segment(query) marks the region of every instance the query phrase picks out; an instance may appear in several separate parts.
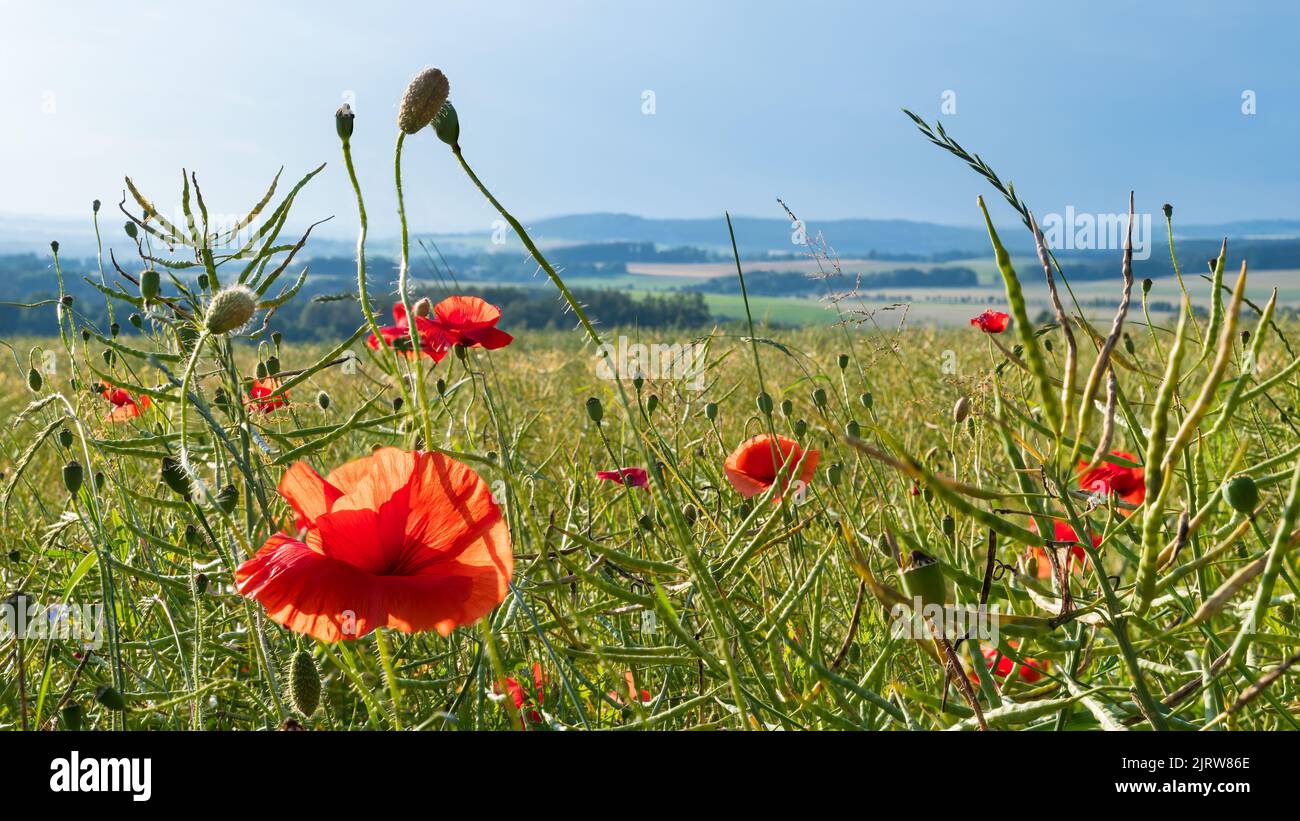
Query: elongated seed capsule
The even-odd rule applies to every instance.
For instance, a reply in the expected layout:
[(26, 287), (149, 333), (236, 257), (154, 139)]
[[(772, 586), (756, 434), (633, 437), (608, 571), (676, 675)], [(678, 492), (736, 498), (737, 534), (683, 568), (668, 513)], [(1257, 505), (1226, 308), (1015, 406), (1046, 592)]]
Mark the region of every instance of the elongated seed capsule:
[(988, 232), (993, 246), (998, 267), (1003, 279), (1017, 334), (1024, 352), (1024, 357), (1036, 381), (1045, 416), (1052, 430), (1060, 431), (1062, 424), (1059, 403), (1055, 395), (1043, 356), (1028, 316), (1022, 288), (1008, 253), (1002, 244), (993, 226), (989, 213), (981, 196), (977, 201), (985, 219)]
[(319, 703), (321, 684), (319, 673), (312, 657), (306, 650), (300, 650), (292, 657), (289, 674), (290, 694), (292, 703), (303, 715), (309, 717), (314, 713)]
[(1124, 283), (1121, 300), (1108, 335), (1089, 374), (1080, 400), (1075, 441), (1070, 460), (1071, 465), (1076, 461), (1093, 412), (1093, 400), (1113, 351), (1121, 336), (1123, 325), (1131, 301), (1133, 281), (1132, 264), (1132, 232), (1134, 220), (1134, 197), (1131, 191), (1126, 236), (1123, 253), (1122, 272)]
[(1226, 260), (1226, 251), (1227, 241), (1226, 236), (1222, 243), (1220, 254), (1214, 264), (1212, 271), (1212, 292), (1211, 315), (1202, 344), (1207, 349), (1217, 338), (1220, 326), (1224, 318), (1224, 309), (1222, 293), (1222, 286), (1223, 276)]
[(1196, 431), (1214, 399), (1231, 357), (1240, 307), (1243, 299), (1247, 273), (1246, 263), (1243, 261), (1240, 273), (1232, 294), (1227, 315), (1223, 322), (1215, 358), (1201, 388), (1201, 392), (1193, 406), (1186, 414), (1164, 458), (1164, 473), (1170, 473), (1173, 464)]
[(1292, 532), (1300, 515), (1300, 459), (1298, 459), (1293, 470), (1287, 502), (1276, 528), (1250, 614), (1243, 624), (1229, 651), (1230, 665), (1235, 666), (1242, 661), (1254, 634), (1263, 623), (1272, 601), (1272, 593), (1282, 569), (1286, 552), (1291, 546), (1290, 541)]
[(1118, 383), (1113, 364), (1107, 368), (1107, 400), (1102, 433), (1093, 455), (1088, 464), (1080, 473), (1086, 473), (1098, 466), (1109, 452), (1114, 432), (1115, 418), (1118, 396)]
[(1158, 391), (1153, 408), (1147, 450), (1147, 459), (1145, 499), (1146, 508), (1142, 525), (1142, 549), (1138, 567), (1135, 591), (1135, 610), (1140, 616), (1146, 612), (1155, 589), (1155, 577), (1160, 547), (1158, 543), (1165, 491), (1173, 482), (1164, 482), (1163, 459), (1167, 443), (1168, 413), (1177, 386), (1185, 345), (1185, 337), (1191, 309), (1189, 300), (1185, 297), (1182, 304), (1175, 340), (1169, 355), (1164, 379)]
[(1246, 376), (1253, 376), (1257, 369), (1267, 328), (1271, 322), (1276, 306), (1278, 293), (1275, 287), (1271, 296), (1263, 311), (1255, 332), (1243, 371), (1234, 383), (1229, 395), (1223, 404), (1220, 416), (1208, 435), (1213, 437), (1226, 427), (1240, 402), (1247, 381)]
[(1030, 224), (1040, 262), (1043, 266), (1049, 293), (1058, 324), (1060, 325), (1065, 338), (1067, 347), (1060, 399), (1063, 425), (1074, 388), (1077, 365), (1077, 345), (1069, 319), (1066, 315), (1060, 300), (1054, 276), (1053, 268), (1044, 237), (1031, 212)]

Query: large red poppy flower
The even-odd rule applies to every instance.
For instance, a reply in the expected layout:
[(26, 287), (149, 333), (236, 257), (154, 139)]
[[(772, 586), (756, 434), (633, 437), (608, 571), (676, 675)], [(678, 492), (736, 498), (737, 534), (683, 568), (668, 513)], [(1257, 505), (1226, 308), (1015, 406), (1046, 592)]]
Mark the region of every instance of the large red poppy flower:
[(970, 324), (978, 327), (986, 333), (999, 334), (1005, 331), (1008, 326), (1010, 317), (1007, 313), (986, 309), (985, 311), (970, 320)]
[[(1126, 467), (1102, 460), (1095, 468), (1081, 473), (1078, 480), (1080, 488), (1086, 491), (1097, 492), (1107, 495), (1113, 494), (1134, 505), (1141, 505), (1145, 498), (1145, 481), (1143, 469)], [(1111, 455), (1136, 463), (1137, 459), (1134, 455), (1121, 451), (1111, 451)], [(1080, 471), (1087, 465), (1080, 463)]]
[[(986, 645), (981, 649), (986, 664), (996, 677), (1006, 679), (1015, 669), (1020, 679), (1025, 682), (1031, 684), (1040, 680), (1046, 664), (1035, 659), (1023, 657), (1019, 664), (1009, 657), (1000, 653), (995, 646)], [(1018, 647), (1017, 642), (1009, 641), (1008, 644), (1014, 649)]]
[[(1070, 546), (1066, 560), (1066, 567), (1077, 573), (1082, 572), (1087, 555), (1075, 530), (1068, 524), (1060, 520), (1054, 520), (1054, 541), (1075, 543)], [(1037, 576), (1041, 579), (1050, 578), (1052, 573), (1051, 563), (1044, 547), (1035, 547), (1030, 550), (1032, 555), (1037, 558)], [(1094, 536), (1092, 542), (1094, 549), (1100, 545), (1101, 536)], [(1029, 528), (1037, 534), (1037, 528), (1032, 518)], [(1056, 545), (1058, 557), (1063, 555), (1061, 551), (1062, 545)]]
[[(775, 448), (770, 434), (760, 434), (742, 443), (725, 461), (724, 470), (728, 479), (737, 492), (748, 499), (764, 492), (773, 485), (781, 467), (804, 461), (796, 480), (806, 486), (812, 479), (821, 454), (815, 450), (804, 451), (794, 440), (780, 435), (776, 435)], [(788, 490), (792, 479), (788, 475), (775, 498), (779, 499), (781, 494)], [(775, 453), (779, 449), (780, 463)]]
[(649, 483), (647, 470), (639, 467), (626, 467), (615, 470), (597, 471), (596, 475), (599, 479), (618, 483), (635, 488), (648, 488)]
[[(495, 692), (501, 694), (503, 689), (511, 699), (526, 729), (532, 726), (539, 726), (545, 721), (537, 708), (544, 707), (544, 694), (547, 681), (544, 671), (540, 663), (534, 663), (532, 667), (532, 682), (518, 680), (512, 677), (505, 678), (503, 684), (494, 685)], [(531, 705), (528, 710), (523, 709), (526, 704)]]
[(107, 421), (120, 422), (139, 417), (143, 411), (151, 407), (151, 399), (146, 395), (142, 395), (136, 398), (123, 388), (103, 385), (102, 395), (114, 406), (106, 416)]
[(275, 379), (258, 379), (249, 386), (249, 398), (246, 403), (250, 409), (265, 413), (269, 413), (288, 404), (287, 393), (280, 391), (281, 383)]
[(434, 630), (446, 637), (455, 627), (475, 622), (504, 600), (514, 568), (509, 529), (485, 481), (464, 464), (438, 453), (403, 451), (389, 446), (335, 469), (324, 479), (305, 463), (296, 463), (283, 476), (278, 491), (295, 509), (297, 526), (306, 530), (301, 540), (282, 534), (273, 535), (258, 552), (235, 571), (239, 593), (261, 602), (273, 622), (324, 641), (353, 640), (383, 626), (407, 632)]
[[(441, 361), (455, 341), (446, 332), (427, 316), (416, 313), (416, 326), (420, 339), (420, 348), (423, 356), (431, 357), (436, 363)], [(412, 356), (412, 346), (410, 323), (404, 306), (400, 303), (393, 306), (394, 325), (380, 328), (385, 346), (394, 348), (408, 357)], [(380, 344), (375, 335), (371, 334), (366, 342), (372, 349), (379, 350)]]
[(501, 310), (480, 298), (472, 296), (450, 296), (433, 307), (434, 322), (457, 344), (467, 347), (481, 347), (492, 350), (505, 347), (513, 341), (513, 336), (495, 327), (501, 316)]

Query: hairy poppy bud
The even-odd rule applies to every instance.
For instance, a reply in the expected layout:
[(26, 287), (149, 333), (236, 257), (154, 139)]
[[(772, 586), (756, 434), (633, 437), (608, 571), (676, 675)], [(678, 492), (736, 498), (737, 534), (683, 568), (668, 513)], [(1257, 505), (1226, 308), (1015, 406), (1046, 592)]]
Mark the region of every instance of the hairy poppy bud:
[(70, 494), (75, 495), (78, 493), (83, 484), (84, 472), (82, 467), (74, 458), (64, 466), (62, 472), (63, 480), (65, 487)]
[(603, 408), (600, 400), (596, 397), (591, 397), (586, 400), (586, 411), (589, 418), (595, 423), (600, 424), (603, 418)]
[(802, 437), (807, 433), (808, 424), (806, 420), (802, 419), (799, 419), (795, 421), (793, 429), (796, 437)]
[(271, 335), (271, 340), (277, 351), (280, 347), (282, 340), (282, 333), (278, 331), (273, 331)]
[(350, 105), (345, 103), (338, 108), (335, 113), (336, 131), (341, 140), (348, 140), (352, 137), (355, 115)]
[(281, 369), (281, 363), (277, 356), (269, 356), (266, 361), (267, 370), (269, 375), (279, 374)]
[(956, 402), (953, 409), (953, 418), (955, 423), (959, 424), (965, 420), (969, 414), (969, 398), (963, 395)]
[(171, 456), (166, 456), (162, 458), (161, 479), (169, 488), (182, 497), (188, 499), (190, 495), (190, 480), (179, 460)]
[(437, 113), (433, 122), (435, 132), (439, 139), (454, 149), (458, 149), (458, 142), (460, 130), (457, 112), (451, 102), (446, 102)]
[(438, 68), (427, 68), (416, 75), (409, 83), (400, 102), (397, 122), (401, 130), (407, 134), (414, 134), (430, 123), (440, 111), (447, 100), (449, 92), (449, 80)]
[(1142, 293), (1145, 295), (1149, 293), (1153, 285), (1153, 280), (1150, 278), (1144, 278), (1142, 282)]
[(289, 671), (290, 697), (296, 709), (305, 717), (311, 716), (318, 707), (320, 697), (321, 683), (319, 673), (312, 657), (306, 650), (299, 650), (292, 658)]
[(330, 396), (323, 390), (318, 392), (316, 399), (318, 407), (322, 410), (328, 410), (330, 403)]
[(1233, 478), (1223, 486), (1222, 493), (1224, 499), (1236, 511), (1246, 514), (1253, 512), (1259, 503), (1259, 491), (1256, 482), (1249, 476), (1242, 475)]
[(874, 398), (871, 392), (865, 392), (860, 397), (860, 401), (864, 408), (870, 410), (874, 404)]
[(74, 440), (72, 432), (66, 428), (59, 430), (58, 439), (61, 445), (65, 448), (67, 448), (71, 446)]
[(51, 241), (50, 245), (52, 252), (56, 255), (58, 254), (60, 247), (59, 241)]
[(718, 408), (717, 404), (713, 402), (708, 402), (705, 407), (705, 412), (706, 418), (710, 421), (716, 421), (718, 414)]
[(1167, 219), (1172, 219), (1173, 208), (1172, 204), (1166, 202), (1163, 206), (1163, 211)]
[(943, 516), (942, 525), (942, 530), (945, 536), (950, 539), (955, 535), (955, 520), (950, 514)]
[(781, 403), (780, 407), (783, 416), (788, 418), (792, 415), (793, 409), (793, 402), (788, 399), (784, 399)]
[(43, 378), (37, 369), (33, 367), (29, 369), (27, 377), (27, 383), (30, 389), (34, 392), (39, 392), (43, 384)]
[(126, 710), (126, 702), (124, 696), (114, 687), (107, 685), (98, 685), (95, 691), (97, 701), (108, 709), (120, 712)]
[(848, 355), (843, 353), (838, 356), (838, 366), (841, 371), (846, 370), (849, 363), (850, 359)]
[(206, 291), (208, 287), (209, 280), (206, 274), (200, 274), (197, 278), (198, 287), (200, 291)]
[(404, 403), (403, 397), (395, 397), (392, 401), (392, 407), (395, 412), (400, 411)]
[(935, 559), (921, 551), (915, 549), (911, 554), (911, 565), (902, 571), (901, 577), (904, 590), (910, 598), (920, 598), (923, 605), (934, 604), (942, 606), (946, 603), (946, 586), (942, 569)]
[(257, 361), (255, 368), (255, 377), (260, 380), (264, 379), (268, 376), (269, 372), (266, 361)]
[(220, 489), (215, 498), (217, 506), (221, 511), (227, 514), (232, 513), (235, 508), (238, 501), (238, 489), (232, 484), (228, 484)]
[(827, 394), (824, 388), (818, 387), (812, 392), (812, 398), (814, 405), (820, 409), (825, 407), (827, 400)]
[(155, 269), (150, 268), (142, 272), (140, 276), (140, 293), (145, 302), (150, 302), (157, 298), (160, 290), (160, 273)]
[(771, 396), (764, 391), (759, 393), (756, 399), (756, 403), (759, 411), (765, 415), (770, 415), (773, 408), (773, 401)]
[(125, 232), (130, 238), (135, 239), (138, 237), (138, 229), (134, 222), (129, 221), (125, 223), (124, 228)]
[(859, 423), (855, 420), (851, 420), (846, 424), (845, 431), (848, 436), (852, 438), (860, 438), (861, 431)]
[(101, 207), (101, 200), (95, 199), (92, 203), (92, 207), (93, 213), (98, 213)]
[(213, 296), (205, 317), (205, 326), (209, 333), (220, 335), (240, 328), (250, 320), (256, 308), (255, 294), (245, 286), (237, 285), (222, 290)]
[(416, 317), (429, 317), (432, 313), (432, 305), (431, 301), (427, 296), (418, 300), (411, 308)]
[(832, 463), (828, 469), (828, 480), (832, 487), (838, 486), (842, 479), (843, 469), (841, 463)]
[(647, 399), (646, 408), (647, 415), (654, 413), (658, 406), (659, 400), (657, 394), (652, 394)]

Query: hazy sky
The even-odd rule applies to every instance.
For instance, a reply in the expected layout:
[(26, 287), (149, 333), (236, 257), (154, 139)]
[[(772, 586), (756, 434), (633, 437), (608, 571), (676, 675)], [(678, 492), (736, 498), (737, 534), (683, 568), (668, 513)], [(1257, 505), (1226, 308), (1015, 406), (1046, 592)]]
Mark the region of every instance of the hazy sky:
[[(942, 119), (951, 134), (984, 156), (1039, 211), (1115, 212), (1136, 187), (1139, 207), (1155, 211), (1168, 199), (1185, 223), (1300, 216), (1300, 11), (1295, 3), (724, 2), (720, 0), (551, 2), (385, 2), (55, 3), (0, 0), (0, 65), (7, 89), (0, 138), (4, 188), (0, 212), (81, 215), (94, 197), (116, 205), (127, 173), (169, 214), (178, 204), (181, 167), (197, 170), (210, 210), (246, 210), (282, 163), (294, 178), (322, 161), (330, 164), (298, 201), (301, 221), (336, 214), (329, 233), (353, 233), (356, 221), (331, 115), (346, 94), (354, 95), (358, 115), (354, 143), (375, 233), (391, 233), (395, 203), (391, 185), (396, 102), (413, 72), (434, 64), (449, 75), (466, 156), (503, 201), (525, 220), (573, 212), (618, 211), (656, 216), (779, 215), (778, 195), (807, 218), (892, 217), (974, 225), (979, 180), (918, 136), (899, 108)], [(427, 131), (408, 141), (405, 170), (413, 228), (424, 231), (486, 229), (494, 217), (443, 147)], [(956, 114), (940, 114), (945, 92), (955, 93)], [(1242, 113), (1244, 92), (1254, 92), (1255, 114)], [(654, 114), (643, 113), (646, 91), (654, 94)]]

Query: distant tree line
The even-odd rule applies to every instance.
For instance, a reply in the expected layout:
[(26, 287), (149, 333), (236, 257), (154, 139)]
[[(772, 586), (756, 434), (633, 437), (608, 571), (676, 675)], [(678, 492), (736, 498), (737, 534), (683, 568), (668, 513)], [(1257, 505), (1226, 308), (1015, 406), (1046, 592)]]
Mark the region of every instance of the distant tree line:
[[(905, 287), (914, 288), (965, 286), (971, 287), (979, 285), (975, 270), (961, 266), (952, 266), (927, 269), (907, 268), (863, 274), (860, 278), (849, 272), (832, 279), (825, 279), (802, 272), (790, 271), (756, 270), (745, 274), (746, 289), (751, 295), (774, 296), (820, 296), (832, 291), (851, 290), (855, 285), (860, 289), (871, 289)], [(740, 294), (740, 285), (737, 277), (723, 276), (690, 286), (690, 290), (705, 293)]]

